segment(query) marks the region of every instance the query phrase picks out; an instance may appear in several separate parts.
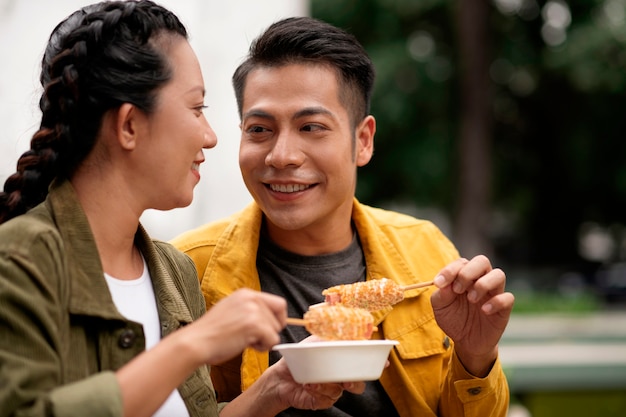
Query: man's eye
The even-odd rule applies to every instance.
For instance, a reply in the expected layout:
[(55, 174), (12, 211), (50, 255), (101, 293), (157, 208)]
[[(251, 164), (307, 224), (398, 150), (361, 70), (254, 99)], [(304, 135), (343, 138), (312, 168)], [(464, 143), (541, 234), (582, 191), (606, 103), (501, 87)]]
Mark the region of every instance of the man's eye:
[(304, 131), (311, 132), (323, 130), (323, 127), (317, 124), (310, 124), (303, 126), (302, 130)]
[(253, 126), (251, 127), (246, 130), (250, 133), (262, 133), (268, 130), (263, 127), (259, 126)]

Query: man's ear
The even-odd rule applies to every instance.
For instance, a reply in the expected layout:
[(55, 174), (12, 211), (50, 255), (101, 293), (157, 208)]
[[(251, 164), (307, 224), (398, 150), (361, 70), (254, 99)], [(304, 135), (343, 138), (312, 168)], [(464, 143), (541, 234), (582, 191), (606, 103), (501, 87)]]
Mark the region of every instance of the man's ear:
[(376, 128), (376, 123), (375, 118), (371, 115), (367, 115), (357, 127), (355, 132), (356, 138), (356, 144), (355, 154), (357, 166), (361, 167), (367, 164), (371, 159), (374, 149), (374, 139)]
[(127, 150), (134, 150), (137, 145), (137, 141), (139, 134), (141, 124), (143, 120), (143, 113), (138, 110), (133, 104), (127, 103), (123, 103), (118, 109), (116, 113), (116, 120), (115, 127), (116, 137), (121, 147)]

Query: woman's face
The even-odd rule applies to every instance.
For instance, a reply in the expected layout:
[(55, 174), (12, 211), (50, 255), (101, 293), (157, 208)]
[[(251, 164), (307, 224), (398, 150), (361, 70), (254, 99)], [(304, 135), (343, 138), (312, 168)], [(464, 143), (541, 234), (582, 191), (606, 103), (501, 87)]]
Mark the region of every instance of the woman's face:
[(194, 188), (200, 179), (199, 166), (204, 160), (203, 149), (213, 148), (217, 143), (216, 135), (203, 114), (205, 89), (199, 62), (189, 43), (184, 38), (174, 38), (165, 49), (173, 71), (173, 78), (159, 91), (155, 110), (148, 117), (147, 139), (142, 142), (141, 170), (139, 174), (144, 176), (145, 183), (142, 192), (146, 193), (148, 207), (163, 210), (187, 206), (192, 202)]

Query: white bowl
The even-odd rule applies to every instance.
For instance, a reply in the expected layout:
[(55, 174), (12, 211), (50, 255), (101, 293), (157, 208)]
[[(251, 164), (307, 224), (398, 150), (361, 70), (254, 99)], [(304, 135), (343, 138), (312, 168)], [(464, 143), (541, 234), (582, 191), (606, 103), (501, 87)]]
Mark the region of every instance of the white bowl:
[(273, 350), (279, 351), (285, 359), (295, 381), (302, 384), (307, 383), (317, 383), (363, 381), (377, 380), (382, 374), (390, 351), (393, 346), (400, 343), (395, 340), (360, 340), (358, 341), (323, 341), (296, 343), (281, 344), (274, 346)]

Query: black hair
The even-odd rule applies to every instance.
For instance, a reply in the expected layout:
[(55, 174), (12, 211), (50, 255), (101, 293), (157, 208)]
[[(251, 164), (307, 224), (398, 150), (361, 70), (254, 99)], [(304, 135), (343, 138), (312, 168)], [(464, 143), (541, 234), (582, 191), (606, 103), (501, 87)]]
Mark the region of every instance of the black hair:
[(70, 177), (93, 148), (105, 113), (129, 102), (148, 114), (154, 109), (158, 89), (172, 78), (172, 70), (166, 57), (160, 50), (166, 37), (180, 36), (187, 39), (187, 32), (184, 26), (172, 12), (148, 0), (135, 1), (106, 1), (85, 7), (71, 14), (53, 30), (43, 56), (40, 81), (44, 89), (39, 104), (42, 114), (40, 127), (31, 139), (30, 148), (18, 160), (17, 171), (5, 181), (4, 191), (0, 193), (0, 223), (23, 213), (45, 200), (51, 181), (57, 177)]
[(309, 17), (290, 17), (274, 23), (252, 42), (247, 58), (236, 70), (232, 79), (240, 118), (242, 114), (243, 96), (247, 77), (251, 71), (259, 67), (274, 67), (297, 63), (326, 65), (336, 70), (340, 84), (340, 99), (349, 112), (354, 125), (369, 114), (371, 98), (375, 75), (374, 67), (366, 51), (353, 35), (328, 23)]

